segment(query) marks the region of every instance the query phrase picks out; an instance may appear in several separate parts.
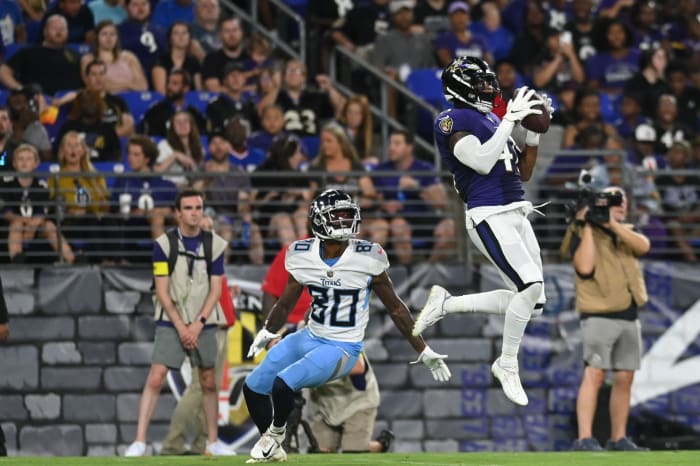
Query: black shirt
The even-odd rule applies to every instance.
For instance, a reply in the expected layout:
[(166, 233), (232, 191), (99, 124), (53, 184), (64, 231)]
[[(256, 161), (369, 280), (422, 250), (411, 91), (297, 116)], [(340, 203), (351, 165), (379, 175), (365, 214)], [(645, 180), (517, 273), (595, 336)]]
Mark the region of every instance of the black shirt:
[(82, 87), (79, 62), (80, 58), (77, 53), (67, 48), (57, 49), (40, 46), (32, 46), (20, 50), (10, 58), (7, 64), (13, 71), (14, 77), (24, 85), (34, 83), (41, 85), (44, 94), (52, 95), (61, 90), (77, 89)]
[[(146, 112), (141, 123), (141, 132), (151, 136), (166, 137), (167, 131), (167, 123), (176, 110), (175, 106), (168, 99), (164, 99), (149, 108)], [(206, 134), (206, 119), (197, 109), (191, 106), (188, 106), (184, 109), (193, 116), (201, 135)]]
[(295, 102), (284, 89), (278, 95), (276, 102), (284, 111), (285, 131), (293, 133), (301, 137), (312, 136), (319, 136), (321, 127), (325, 121), (333, 118), (335, 113), (332, 103), (328, 94), (320, 91), (306, 90), (302, 91), (299, 102)]
[(105, 103), (105, 105), (103, 116), (103, 123), (116, 127), (119, 123), (123, 114), (129, 114), (130, 111), (124, 99), (119, 96), (108, 93), (102, 98)]
[(225, 54), (223, 50), (217, 50), (206, 55), (205, 59), (202, 66), (202, 79), (204, 80), (212, 78), (221, 79), (226, 64), (233, 62), (241, 63), (248, 68), (247, 64), (252, 61), (247, 53), (242, 52), (240, 56), (236, 58), (231, 58)]
[(16, 215), (24, 217), (42, 216), (49, 215), (51, 203), (48, 187), (46, 181), (37, 178), (33, 178), (32, 183), (29, 187), (23, 187), (19, 182), (17, 178), (13, 176), (5, 176), (0, 179), (0, 198), (3, 202), (3, 213), (11, 212)]
[(244, 98), (238, 101), (234, 101), (230, 96), (222, 93), (213, 101), (209, 103), (206, 109), (207, 121), (207, 127), (209, 132), (216, 131), (223, 131), (226, 121), (237, 115), (249, 124), (250, 128), (250, 132), (257, 131), (260, 127), (260, 121), (256, 106), (251, 100)]
[[(187, 55), (181, 69), (185, 70), (192, 78), (201, 71), (201, 67), (197, 59), (190, 55)], [(166, 53), (159, 56), (155, 62), (154, 66), (159, 66), (164, 68), (168, 74), (173, 70), (176, 69), (170, 54)]]
[(57, 155), (57, 150), (63, 135), (70, 131), (75, 131), (83, 135), (89, 149), (89, 155), (92, 162), (122, 162), (121, 144), (113, 126), (103, 122), (98, 124), (90, 125), (84, 123), (80, 120), (67, 120), (61, 127), (54, 143), (54, 151)]

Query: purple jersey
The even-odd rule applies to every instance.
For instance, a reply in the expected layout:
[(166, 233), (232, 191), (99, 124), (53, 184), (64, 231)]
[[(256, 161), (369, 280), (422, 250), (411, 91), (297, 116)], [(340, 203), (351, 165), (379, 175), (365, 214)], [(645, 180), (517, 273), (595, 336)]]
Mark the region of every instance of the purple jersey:
[(457, 132), (467, 132), (477, 137), (482, 144), (491, 138), (500, 123), (499, 118), (492, 113), (485, 115), (473, 109), (467, 108), (452, 108), (442, 111), (435, 120), (434, 129), (437, 146), (445, 166), (449, 168), (453, 175), (455, 187), (462, 199), (470, 209), (483, 206), (500, 206), (524, 200), (524, 192), (518, 166), (519, 157), (521, 152), (510, 137), (499, 159), (488, 174), (482, 175), (459, 161), (450, 150), (448, 142), (451, 135)]
[(586, 79), (596, 81), (604, 88), (622, 90), (627, 82), (630, 80), (639, 69), (639, 61), (640, 53), (639, 49), (631, 48), (625, 56), (618, 58), (613, 57), (609, 52), (601, 52), (597, 53), (590, 58), (586, 64), (585, 69)]

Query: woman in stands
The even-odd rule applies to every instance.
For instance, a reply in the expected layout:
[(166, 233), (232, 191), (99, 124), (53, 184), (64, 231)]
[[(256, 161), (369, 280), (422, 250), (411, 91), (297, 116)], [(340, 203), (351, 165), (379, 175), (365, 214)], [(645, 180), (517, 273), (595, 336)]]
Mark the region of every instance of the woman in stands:
[(168, 31), (168, 36), (169, 50), (161, 55), (156, 61), (152, 71), (152, 82), (154, 90), (164, 95), (166, 94), (166, 83), (168, 74), (175, 69), (185, 69), (193, 79), (193, 89), (198, 90), (202, 89), (202, 82), (201, 67), (200, 63), (195, 56), (191, 54), (192, 46), (192, 37), (189, 24), (182, 22), (174, 22), (170, 27)]
[(356, 95), (349, 98), (343, 106), (339, 120), (353, 144), (363, 164), (367, 169), (371, 169), (379, 163), (378, 158), (372, 155), (372, 146), (373, 128), (372, 115), (367, 97), (363, 95)]
[[(194, 118), (189, 112), (182, 110), (177, 112), (170, 118), (166, 138), (158, 144), (159, 155), (156, 161), (155, 172), (180, 173), (187, 172), (191, 173), (200, 171), (204, 156), (200, 135)], [(198, 189), (202, 189), (202, 178), (180, 176), (164, 176), (164, 178), (172, 182), (179, 187), (190, 185)]]
[(589, 88), (583, 88), (577, 92), (574, 105), (576, 116), (576, 122), (565, 127), (563, 146), (565, 148), (571, 148), (576, 142), (580, 131), (590, 126), (595, 126), (601, 130), (607, 138), (617, 136), (615, 128), (610, 124), (603, 121), (600, 108), (600, 96), (597, 90)]
[(108, 20), (99, 23), (95, 29), (95, 44), (93, 44), (93, 52), (85, 55), (81, 58), (81, 68), (84, 81), (85, 79), (87, 64), (97, 57), (107, 65), (106, 83), (106, 91), (113, 93), (125, 91), (144, 91), (148, 89), (148, 84), (142, 67), (138, 59), (132, 52), (121, 49), (117, 26)]
[(63, 232), (71, 244), (74, 252), (80, 254), (86, 250), (98, 251), (103, 241), (100, 225), (102, 224), (104, 215), (109, 209), (109, 199), (110, 195), (107, 189), (105, 177), (97, 174), (98, 172), (89, 160), (89, 149), (85, 141), (80, 134), (74, 131), (68, 131), (61, 140), (58, 152), (58, 157), (60, 169), (58, 176), (51, 176), (48, 180), (48, 187), (51, 198), (58, 200), (60, 206), (63, 210)]

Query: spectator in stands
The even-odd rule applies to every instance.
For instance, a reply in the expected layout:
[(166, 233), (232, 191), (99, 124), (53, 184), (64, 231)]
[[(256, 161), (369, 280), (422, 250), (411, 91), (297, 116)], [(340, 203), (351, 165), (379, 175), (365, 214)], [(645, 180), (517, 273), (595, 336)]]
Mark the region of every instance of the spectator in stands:
[[(695, 263), (700, 255), (700, 251), (693, 247), (690, 240), (700, 237), (700, 177), (696, 175), (690, 175), (662, 172), (656, 179), (656, 183), (661, 195), (661, 201), (666, 220), (666, 224), (673, 241), (680, 251), (680, 259)], [(685, 141), (677, 141), (672, 143), (666, 154), (667, 167), (671, 170), (687, 170), (692, 168), (690, 161), (692, 150), (690, 144)]]
[(629, 23), (630, 10), (634, 3), (634, 0), (602, 0), (597, 4), (596, 16), (600, 18), (613, 19), (621, 19)]
[(120, 250), (129, 252), (138, 249), (138, 240), (149, 240), (157, 237), (164, 233), (166, 224), (172, 215), (172, 208), (177, 190), (174, 185), (152, 171), (158, 157), (158, 150), (156, 146), (147, 136), (137, 134), (129, 138), (127, 145), (127, 158), (130, 172), (141, 175), (137, 177), (120, 177), (116, 179), (112, 189), (111, 204), (113, 212), (120, 215), (117, 220), (121, 241)]
[(104, 122), (105, 103), (99, 92), (93, 90), (83, 89), (78, 94), (72, 105), (70, 112), (66, 120), (61, 127), (56, 138), (56, 146), (62, 139), (64, 134), (74, 131), (80, 134), (89, 148), (89, 156), (91, 160), (102, 162), (117, 162), (122, 160), (121, 145), (114, 126)]
[(506, 27), (502, 25), (500, 10), (496, 2), (480, 2), (482, 16), (481, 20), (471, 23), (469, 27), (472, 33), (484, 39), (496, 62), (502, 59), (507, 58), (514, 44), (514, 36)]
[[(258, 105), (259, 109), (273, 102), (283, 108), (285, 113), (285, 130), (302, 137), (309, 136), (318, 136), (323, 124), (338, 115), (345, 101), (345, 97), (341, 94), (331, 85), (330, 80), (327, 75), (316, 75), (316, 81), (319, 86), (320, 90), (313, 90), (306, 87), (306, 66), (298, 60), (292, 59), (287, 62), (285, 67), (282, 87), (276, 86), (261, 99)], [(273, 79), (273, 85), (277, 83)]]
[(167, 40), (165, 30), (149, 21), (151, 13), (151, 3), (147, 0), (125, 0), (128, 18), (119, 25), (119, 35), (123, 49), (131, 51), (136, 55), (140, 62), (145, 76), (149, 79), (154, 65), (158, 57), (167, 50)]
[(144, 116), (143, 126), (148, 129), (149, 134), (157, 136), (165, 136), (166, 131), (169, 119), (175, 111), (184, 111), (189, 112), (194, 119), (201, 135), (206, 135), (207, 127), (207, 120), (204, 114), (200, 112), (199, 107), (190, 104), (186, 98), (187, 94), (191, 91), (191, 79), (187, 71), (180, 69), (174, 69), (168, 75), (166, 84), (165, 99), (150, 107)]
[(547, 32), (550, 28), (548, 25), (548, 14), (541, 2), (526, 2), (525, 15), (525, 29), (516, 35), (514, 44), (509, 57), (511, 61), (515, 64), (519, 72), (524, 75), (531, 76), (533, 68), (536, 64), (536, 60), (539, 54), (539, 52), (546, 49), (545, 43)]
[(0, 17), (2, 18), (0, 27), (1, 41), (4, 46), (17, 43), (25, 43), (27, 38), (25, 25), (21, 10), (16, 1), (6, 0), (0, 0)]
[(108, 72), (108, 65), (97, 58), (87, 63), (84, 74), (85, 85), (85, 89), (98, 93), (101, 97), (104, 104), (104, 112), (102, 120), (105, 124), (113, 126), (116, 134), (119, 138), (132, 136), (134, 129), (134, 119), (126, 103), (123, 98), (108, 91), (106, 84), (106, 76)]
[(306, 13), (307, 63), (311, 74), (326, 73), (329, 71), (328, 67), (330, 54), (333, 46), (331, 35), (333, 25), (345, 16), (350, 9), (347, 5), (334, 2), (328, 2), (324, 0), (309, 0), (306, 5)]
[(98, 251), (102, 245), (104, 233), (101, 228), (104, 214), (109, 208), (109, 194), (104, 176), (100, 175), (90, 161), (89, 149), (83, 137), (75, 131), (69, 131), (62, 136), (58, 151), (59, 177), (49, 177), (48, 184), (51, 198), (57, 201), (63, 213), (62, 230), (64, 234), (72, 244), (73, 250), (80, 254), (88, 250)]
[(620, 95), (625, 85), (639, 69), (640, 51), (632, 43), (633, 38), (628, 26), (619, 20), (612, 20), (601, 23), (596, 45), (598, 52), (587, 60), (585, 67), (587, 84), (595, 89), (606, 93), (613, 99)]
[(309, 186), (309, 178), (300, 175), (295, 176), (299, 171), (301, 164), (307, 160), (303, 152), (301, 143), (297, 137), (292, 135), (284, 135), (274, 141), (270, 149), (269, 156), (255, 171), (256, 176), (252, 179), (255, 190), (254, 199), (260, 226), (265, 237), (277, 240), (281, 247), (286, 247), (294, 241), (308, 236), (308, 203), (312, 196)]
[(267, 154), (275, 139), (286, 134), (284, 130), (284, 114), (282, 108), (276, 105), (269, 105), (262, 110), (261, 117), (261, 129), (252, 133), (248, 138), (248, 147), (259, 149)]
[(651, 120), (642, 115), (642, 103), (643, 97), (636, 92), (629, 90), (625, 90), (621, 96), (620, 100), (619, 111), (620, 117), (613, 122), (615, 129), (618, 134), (625, 142), (626, 147), (631, 148), (634, 140), (634, 133), (636, 128), (643, 123), (649, 123)]
[(659, 152), (661, 145), (657, 143), (657, 132), (649, 122), (645, 122), (638, 125), (634, 130), (632, 149), (630, 156), (630, 160), (633, 164), (646, 170), (655, 171), (666, 167), (665, 156), (665, 151)]
[[(551, 95), (557, 95), (563, 88), (577, 87), (584, 83), (585, 77), (584, 69), (570, 41), (570, 35), (563, 34), (554, 29), (548, 29), (545, 34), (545, 48), (538, 54), (539, 58), (533, 67), (532, 81), (535, 88), (545, 91)], [(569, 38), (562, 41), (562, 37)]]
[(389, 225), (382, 215), (378, 215), (379, 200), (380, 196), (371, 178), (362, 164), (353, 145), (342, 127), (335, 123), (324, 125), (320, 138), (320, 152), (309, 168), (309, 172), (315, 175), (309, 183), (314, 195), (328, 189), (338, 189), (346, 192), (352, 196), (363, 212), (361, 235), (365, 238), (369, 238), (374, 242), (387, 237)]
[[(163, 177), (181, 188), (189, 185), (199, 190), (202, 186), (202, 179), (194, 176), (183, 176), (187, 174), (193, 174), (201, 170), (204, 158), (204, 154), (199, 133), (194, 119), (190, 113), (185, 111), (176, 111), (170, 119), (165, 139), (158, 143), (158, 155), (153, 171), (169, 174)], [(176, 173), (182, 175), (171, 175)]]
[(24, 15), (28, 22), (41, 22), (44, 17), (45, 13), (47, 9), (47, 5), (45, 0), (18, 0), (17, 3), (21, 8)]
[(450, 30), (444, 33), (436, 38), (434, 44), (435, 53), (440, 67), (446, 67), (456, 56), (464, 56), (468, 55), (484, 59), (489, 63), (493, 63), (493, 55), (485, 39), (472, 33), (469, 28), (470, 14), (470, 9), (468, 4), (460, 1), (451, 3), (448, 9), (450, 24)]
[[(393, 130), (389, 139), (388, 160), (378, 165), (374, 171), (381, 172), (395, 171), (396, 175), (379, 175), (372, 178), (382, 198), (380, 207), (389, 220), (389, 235), (391, 239), (392, 249), (400, 264), (409, 265), (414, 261), (413, 251), (415, 242), (424, 242), (431, 250), (429, 260), (433, 262), (448, 260), (455, 255), (455, 229), (454, 220), (439, 214), (448, 207), (447, 194), (432, 164), (415, 158), (413, 153), (414, 145), (413, 136), (406, 130)], [(413, 175), (412, 172), (432, 172), (432, 174), (424, 173)]]
[(571, 33), (572, 39), (572, 43), (580, 61), (583, 63), (596, 52), (593, 39), (593, 33), (595, 16), (593, 14), (593, 0), (572, 0), (572, 6), (573, 18), (567, 22), (563, 30)]
[(191, 55), (190, 51), (192, 44), (192, 37), (190, 32), (190, 28), (188, 23), (178, 21), (172, 24), (168, 30), (168, 35), (169, 49), (160, 56), (156, 62), (152, 70), (152, 77), (153, 89), (162, 94), (166, 95), (166, 83), (168, 74), (173, 70), (178, 69), (182, 69), (188, 72), (192, 79), (193, 89), (197, 90), (202, 89), (202, 79), (200, 63), (195, 56)]
[(20, 263), (24, 261), (24, 244), (34, 239), (38, 231), (48, 241), (53, 250), (59, 253), (60, 243), (60, 254), (65, 262), (70, 264), (74, 262), (75, 257), (69, 244), (63, 237), (59, 244), (59, 236), (54, 223), (49, 217), (51, 208), (49, 192), (45, 181), (33, 175), (39, 165), (39, 156), (37, 151), (34, 147), (27, 144), (21, 144), (15, 151), (12, 157), (13, 169), (20, 174), (10, 177), (4, 177), (0, 179), (0, 197), (5, 202), (1, 213), (8, 224), (8, 231), (7, 242), (10, 261), (14, 263)]
[(171, 71), (167, 77), (165, 95), (164, 99), (150, 107), (146, 112), (142, 121), (142, 132), (150, 136), (165, 137), (167, 132), (167, 126), (170, 119), (175, 112), (183, 110), (191, 114), (195, 121), (200, 134), (206, 134), (206, 119), (199, 110), (186, 102), (185, 97), (187, 93), (191, 90), (191, 77), (185, 70), (177, 69)]
[(246, 121), (239, 115), (235, 115), (226, 121), (223, 131), (223, 133), (229, 142), (231, 147), (231, 151), (229, 159), (231, 163), (240, 167), (246, 172), (250, 172), (256, 169), (266, 158), (266, 154), (262, 150), (248, 146), (247, 140), (250, 133), (250, 128)]
[(666, 69), (666, 79), (668, 83), (670, 92), (676, 99), (678, 112), (678, 120), (696, 132), (700, 131), (700, 118), (697, 111), (700, 107), (700, 88), (690, 84), (690, 77), (686, 66), (681, 62), (672, 62)]
[(41, 90), (44, 94), (53, 95), (56, 91), (70, 89), (77, 89), (81, 87), (79, 56), (76, 52), (66, 47), (68, 36), (68, 26), (65, 18), (59, 15), (52, 15), (46, 21), (44, 28), (44, 39), (42, 44), (23, 48), (13, 55), (6, 64), (0, 65), (0, 80), (9, 89), (16, 89), (25, 84), (35, 83), (41, 85)]
[(665, 37), (660, 28), (660, 18), (658, 14), (658, 4), (652, 0), (641, 0), (635, 2), (630, 11), (632, 29), (634, 36), (633, 42), (642, 50), (647, 50), (656, 48), (662, 45), (667, 45)]
[(194, 0), (161, 0), (157, 2), (151, 19), (154, 24), (158, 25), (165, 30), (169, 28), (176, 22), (183, 22), (187, 23), (191, 22), (195, 12)]
[(657, 151), (663, 152), (671, 147), (674, 142), (681, 141), (689, 141), (693, 139), (695, 135), (695, 131), (691, 128), (685, 125), (678, 117), (678, 105), (676, 97), (670, 94), (662, 94), (658, 100), (656, 112), (656, 116), (654, 119), (654, 127), (657, 137)]
[(137, 57), (130, 51), (121, 49), (119, 33), (116, 25), (110, 21), (105, 21), (98, 24), (95, 29), (95, 40), (92, 53), (85, 54), (81, 59), (81, 67), (84, 80), (85, 78), (87, 64), (97, 58), (105, 63), (107, 70), (105, 78), (105, 86), (107, 91), (114, 93), (133, 90), (138, 91), (148, 90), (148, 84), (142, 67)]
[[(218, 0), (197, 0), (195, 3), (195, 16), (194, 21), (191, 25), (191, 32), (193, 39), (197, 41), (200, 47), (198, 49), (203, 51), (205, 55), (222, 48), (219, 25), (220, 17), (220, 6)], [(196, 57), (202, 62), (206, 55)]]
[(624, 85), (624, 89), (634, 92), (643, 97), (642, 106), (642, 112), (644, 116), (651, 118), (655, 117), (655, 111), (659, 96), (670, 92), (670, 88), (665, 80), (665, 72), (668, 62), (666, 50), (660, 47), (643, 51), (640, 56), (639, 65), (639, 69), (629, 81)]
[[(239, 18), (235, 17), (230, 17), (221, 19), (219, 27), (221, 42), (221, 48), (208, 53), (202, 65), (202, 76), (204, 89), (214, 92), (220, 92), (222, 89), (221, 77), (225, 75), (225, 71), (229, 63), (236, 63), (244, 65), (250, 60), (245, 47), (244, 32)], [(244, 77), (247, 81), (248, 76), (244, 74)]]
[[(435, 61), (431, 41), (425, 33), (412, 31), (413, 15), (412, 0), (395, 1), (390, 3), (391, 18), (393, 27), (385, 34), (377, 36), (370, 55), (371, 63), (376, 67), (382, 70), (391, 78), (400, 82), (404, 82), (412, 70), (426, 68), (431, 68), (435, 66)], [(389, 116), (396, 117), (399, 112), (398, 107), (400, 103), (395, 89), (391, 86), (387, 88), (388, 110)]]
[(222, 133), (213, 133), (209, 140), (209, 150), (210, 158), (204, 165), (204, 171), (209, 176), (204, 179), (204, 184), (207, 202), (206, 214), (213, 219), (215, 229), (227, 242), (227, 249), (224, 259), (227, 264), (231, 261), (231, 248), (245, 249), (250, 263), (262, 265), (264, 258), (263, 242), (260, 228), (254, 220), (251, 213), (252, 193), (252, 186), (250, 176), (239, 167), (230, 163), (229, 156), (231, 149), (230, 145)]
[(389, 28), (390, 21), (389, 0), (372, 0), (369, 4), (357, 3), (344, 17), (340, 17), (333, 27), (332, 38), (337, 45), (342, 46), (368, 60), (369, 55), (377, 36), (386, 33)]
[[(49, 18), (54, 15), (59, 15), (65, 18), (67, 22), (68, 34), (67, 42), (72, 44), (89, 43), (93, 42), (95, 24), (93, 14), (89, 7), (80, 0), (58, 0), (45, 12), (44, 19)], [(45, 26), (44, 22), (40, 28), (40, 34), (39, 41), (44, 40)]]
[(563, 146), (566, 148), (571, 147), (576, 141), (578, 133), (584, 128), (594, 125), (600, 128), (604, 134), (606, 138), (617, 134), (612, 125), (603, 121), (601, 116), (600, 105), (600, 97), (596, 90), (588, 88), (582, 88), (577, 92), (575, 102), (575, 109), (577, 117), (576, 123), (570, 125), (565, 128)]
[(226, 65), (222, 74), (222, 86), (218, 97), (207, 105), (206, 111), (207, 121), (207, 127), (209, 131), (222, 131), (227, 121), (236, 116), (240, 117), (248, 127), (250, 131), (257, 131), (260, 127), (259, 115), (253, 99), (253, 95), (245, 91), (245, 66), (242, 62), (232, 61)]
[(88, 3), (88, 6), (93, 14), (95, 24), (99, 24), (100, 22), (109, 20), (110, 21), (117, 25), (121, 24), (128, 16), (123, 4), (123, 0), (93, 0)]
[(0, 173), (4, 171), (14, 171), (12, 156), (13, 153), (18, 144), (14, 143), (11, 138), (12, 132), (12, 123), (9, 116), (7, 108), (3, 106), (0, 106)]
[(34, 89), (27, 87), (11, 90), (7, 100), (9, 117), (11, 124), (11, 130), (10, 141), (16, 147), (23, 143), (29, 144), (37, 149), (42, 160), (47, 161), (52, 160), (51, 146), (48, 134), (45, 127), (40, 123), (38, 113), (39, 105)]
[(372, 169), (378, 164), (379, 160), (373, 153), (373, 126), (371, 109), (367, 97), (363, 95), (355, 95), (348, 98), (343, 107), (339, 118), (339, 122), (344, 129), (351, 140), (355, 148), (360, 159), (367, 169)]
[(414, 9), (414, 29), (424, 32), (432, 39), (449, 30), (448, 6), (450, 2), (446, 0), (417, 0)]

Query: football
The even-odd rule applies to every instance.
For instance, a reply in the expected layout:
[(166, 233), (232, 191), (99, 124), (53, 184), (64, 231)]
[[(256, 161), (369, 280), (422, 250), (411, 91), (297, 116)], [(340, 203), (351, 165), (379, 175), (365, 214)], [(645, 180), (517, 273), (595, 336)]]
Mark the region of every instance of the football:
[[(525, 128), (531, 131), (542, 134), (547, 132), (550, 126), (551, 118), (549, 111), (545, 109), (544, 100), (543, 103), (535, 106), (534, 108), (542, 111), (542, 113), (538, 115), (528, 115), (522, 120), (521, 125)], [(547, 98), (540, 93), (534, 93), (530, 100), (539, 99)]]

